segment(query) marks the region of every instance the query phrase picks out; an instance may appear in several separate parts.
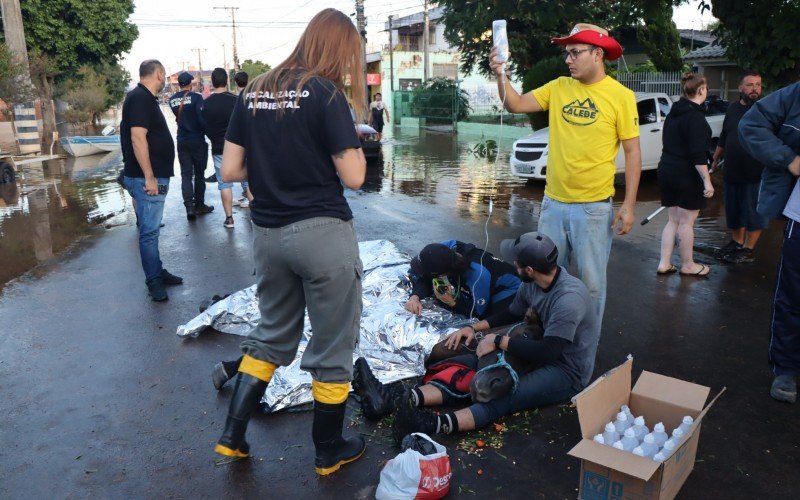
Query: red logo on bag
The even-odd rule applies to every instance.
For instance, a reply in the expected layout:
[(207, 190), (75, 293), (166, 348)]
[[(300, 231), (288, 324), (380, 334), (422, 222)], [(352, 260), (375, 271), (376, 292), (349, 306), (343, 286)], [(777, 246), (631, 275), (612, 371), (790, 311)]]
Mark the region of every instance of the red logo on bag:
[(420, 481), (415, 499), (426, 500), (440, 499), (447, 494), (449, 490), (452, 474), (449, 459), (446, 455), (432, 460), (421, 460), (419, 464), (420, 466)]

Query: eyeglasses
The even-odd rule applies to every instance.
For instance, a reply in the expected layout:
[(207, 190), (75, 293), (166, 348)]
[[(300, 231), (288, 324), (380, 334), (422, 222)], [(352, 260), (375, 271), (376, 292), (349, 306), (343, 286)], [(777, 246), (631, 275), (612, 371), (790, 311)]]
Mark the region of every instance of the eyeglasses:
[(595, 49), (593, 48), (589, 48), (585, 49), (580, 50), (576, 49), (567, 50), (562, 52), (562, 56), (565, 58), (569, 57), (573, 61), (577, 60), (581, 53), (585, 52), (589, 52)]

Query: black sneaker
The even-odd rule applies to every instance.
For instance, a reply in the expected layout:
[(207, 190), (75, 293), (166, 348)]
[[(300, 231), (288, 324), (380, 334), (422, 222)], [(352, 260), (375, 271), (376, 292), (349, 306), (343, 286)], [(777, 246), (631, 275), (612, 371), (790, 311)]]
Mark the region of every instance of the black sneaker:
[(213, 173), (204, 179), (206, 183), (213, 183), (217, 182), (217, 180), (216, 173)]
[(743, 247), (723, 257), (722, 260), (727, 263), (732, 264), (750, 263), (754, 262), (754, 253), (753, 249)]
[(234, 220), (232, 216), (227, 216), (225, 220), (223, 225), (227, 228), (234, 228)]
[(714, 251), (714, 257), (719, 259), (723, 259), (727, 256), (740, 249), (743, 248), (742, 245), (733, 240), (732, 240), (724, 246)]
[(156, 278), (151, 282), (147, 284), (148, 290), (152, 300), (157, 302), (166, 301), (168, 300), (168, 295), (165, 288), (164, 284), (161, 278)]
[(404, 437), (414, 432), (421, 432), (431, 435), (436, 433), (438, 421), (438, 415), (432, 411), (413, 407), (406, 391), (403, 395), (395, 399), (397, 410), (392, 427), (392, 437), (397, 445), (401, 444)]
[(163, 285), (178, 285), (183, 283), (183, 278), (175, 275), (162, 268), (161, 275), (160, 275)]
[(201, 215), (207, 214), (213, 212), (215, 207), (202, 204), (198, 205), (195, 205), (195, 210), (196, 214)]

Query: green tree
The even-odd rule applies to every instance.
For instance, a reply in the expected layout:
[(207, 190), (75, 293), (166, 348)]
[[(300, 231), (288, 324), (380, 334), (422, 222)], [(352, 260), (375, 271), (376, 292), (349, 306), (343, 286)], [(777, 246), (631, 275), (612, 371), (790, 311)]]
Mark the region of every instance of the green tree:
[(55, 127), (51, 104), (55, 83), (78, 71), (82, 65), (116, 65), (121, 54), (130, 50), (134, 41), (138, 36), (138, 29), (127, 20), (134, 10), (134, 0), (20, 0), (27, 46), (30, 56), (31, 78), (38, 91), (43, 106), (45, 142), (49, 142)]
[(258, 60), (245, 59), (241, 66), (241, 70), (247, 73), (250, 80), (254, 79), (258, 75), (265, 73), (271, 70), (271, 66), (268, 64)]
[(800, 1), (765, 0), (756, 4), (734, 0), (714, 0), (713, 4), (706, 0), (699, 0), (699, 9), (704, 10), (710, 9), (713, 15), (719, 20), (719, 24), (713, 31), (721, 46), (725, 47), (727, 57), (742, 67), (759, 71), (769, 80), (779, 85), (785, 85), (800, 80), (800, 46), (797, 42), (797, 22), (800, 17)]
[(651, 2), (647, 9), (642, 11), (643, 23), (637, 26), (638, 39), (645, 49), (654, 66), (659, 71), (680, 71), (683, 65), (680, 50), (680, 35), (672, 18), (672, 0), (663, 0), (659, 2)]
[(449, 43), (459, 48), (461, 55), (461, 70), (469, 74), (476, 67), (482, 74), (489, 74), (488, 55), (492, 45), (491, 26), (493, 19), (506, 19), (510, 51), (512, 55), (512, 69), (517, 76), (524, 77), (533, 66), (543, 59), (558, 55), (560, 48), (551, 44), (551, 38), (568, 33), (576, 22), (589, 20), (612, 31), (622, 28), (637, 28), (641, 26), (654, 53), (658, 50), (656, 66), (670, 67), (679, 59), (677, 31), (671, 19), (672, 5), (683, 0), (589, 0), (578, 2), (543, 0), (440, 0), (439, 5), (444, 7), (445, 36)]
[(61, 98), (71, 107), (65, 118), (71, 123), (84, 123), (90, 121), (97, 123), (100, 114), (108, 108), (108, 102), (110, 98), (107, 88), (107, 78), (88, 66), (82, 66), (75, 76), (63, 82), (60, 89)]
[(10, 105), (18, 104), (24, 102), (30, 101), (35, 96), (20, 82), (24, 81), (26, 69), (23, 64), (16, 60), (8, 47), (5, 43), (0, 43), (0, 99)]
[[(522, 79), (522, 88), (523, 92), (528, 92), (543, 85), (552, 80), (561, 76), (569, 76), (569, 69), (560, 56), (556, 56), (543, 59), (533, 65), (524, 75)], [(549, 116), (547, 112), (529, 113), (532, 129), (537, 130), (548, 126), (549, 122)]]

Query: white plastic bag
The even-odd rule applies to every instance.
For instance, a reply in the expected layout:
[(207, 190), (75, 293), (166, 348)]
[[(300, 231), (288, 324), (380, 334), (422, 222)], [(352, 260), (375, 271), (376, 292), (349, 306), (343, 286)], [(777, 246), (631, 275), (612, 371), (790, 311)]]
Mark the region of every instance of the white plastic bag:
[(376, 500), (436, 499), (444, 497), (449, 491), (452, 474), (449, 458), (445, 447), (437, 443), (424, 433), (413, 433), (431, 442), (437, 451), (435, 454), (424, 455), (413, 449), (408, 449), (389, 461), (381, 471), (379, 484), (376, 493)]

